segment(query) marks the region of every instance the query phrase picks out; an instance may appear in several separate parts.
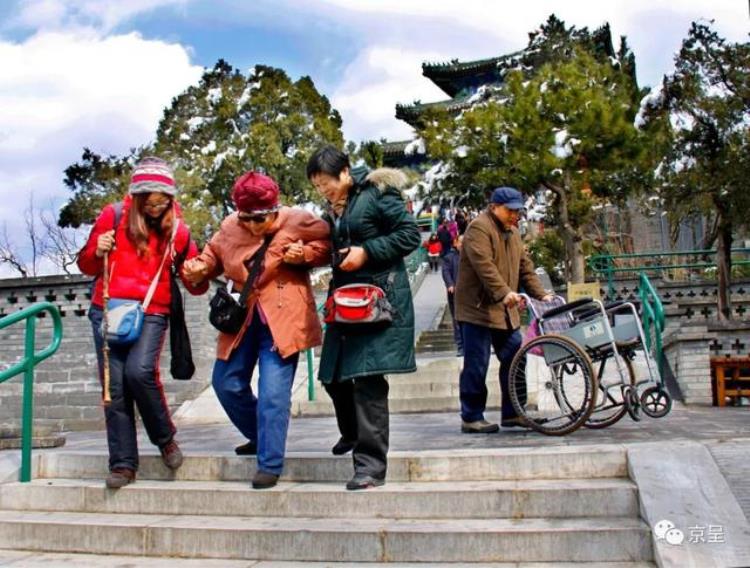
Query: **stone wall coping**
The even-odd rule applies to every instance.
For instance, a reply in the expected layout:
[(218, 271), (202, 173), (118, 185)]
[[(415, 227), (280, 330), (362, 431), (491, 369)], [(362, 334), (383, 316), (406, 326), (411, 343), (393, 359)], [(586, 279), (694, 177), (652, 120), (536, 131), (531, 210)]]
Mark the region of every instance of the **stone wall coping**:
[(63, 274), (61, 275), (55, 275), (21, 278), (0, 279), (0, 290), (5, 289), (22, 289), (36, 287), (44, 287), (64, 285), (70, 285), (89, 284), (93, 279), (91, 276), (79, 274)]

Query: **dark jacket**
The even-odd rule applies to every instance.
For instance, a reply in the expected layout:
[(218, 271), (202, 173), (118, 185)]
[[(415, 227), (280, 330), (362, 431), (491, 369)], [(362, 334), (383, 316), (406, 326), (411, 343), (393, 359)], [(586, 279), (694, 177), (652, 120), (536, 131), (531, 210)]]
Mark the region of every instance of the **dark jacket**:
[(458, 277), (460, 254), (454, 247), (443, 257), (442, 275), (446, 288), (455, 287)]
[(448, 251), (452, 249), (453, 236), (451, 234), (449, 229), (445, 225), (441, 224), (437, 231), (437, 235), (438, 239), (442, 245), (441, 256), (444, 256)]
[[(363, 246), (369, 258), (364, 266), (355, 272), (344, 272), (334, 267), (332, 287), (355, 283), (373, 283), (384, 289), (395, 311), (393, 323), (387, 328), (371, 332), (349, 332), (344, 326), (329, 324), (326, 328), (319, 370), (319, 379), (325, 383), (332, 382), (337, 375), (341, 381), (369, 375), (414, 372), (416, 368), (414, 350), (414, 312), (410, 287), (403, 258), (420, 246), (420, 234), (414, 218), (407, 212), (399, 189), (405, 182), (405, 176), (397, 170), (383, 168), (370, 172), (365, 168), (354, 168), (350, 171), (354, 181), (344, 212), (337, 222), (330, 214), (326, 217), (330, 223), (333, 248), (337, 250), (351, 246)], [(396, 274), (392, 285), (388, 285), (388, 277), (392, 270)]]
[(520, 325), (518, 308), (506, 308), (501, 300), (511, 291), (518, 292), (520, 287), (533, 298), (541, 299), (546, 293), (523, 246), (520, 235), (515, 227), (507, 232), (488, 210), (478, 216), (468, 227), (464, 236), (455, 296), (456, 320), (497, 329), (517, 329)]

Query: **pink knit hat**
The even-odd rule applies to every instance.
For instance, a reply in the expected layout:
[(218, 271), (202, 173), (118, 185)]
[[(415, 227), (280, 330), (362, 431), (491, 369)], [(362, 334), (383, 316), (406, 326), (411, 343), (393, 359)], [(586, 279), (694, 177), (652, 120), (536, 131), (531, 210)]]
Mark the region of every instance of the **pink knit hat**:
[(141, 194), (145, 193), (158, 192), (173, 196), (176, 194), (176, 186), (172, 169), (164, 160), (156, 157), (144, 157), (134, 167), (129, 188), (129, 194)]
[(244, 212), (261, 214), (273, 212), (279, 210), (279, 188), (276, 182), (270, 177), (257, 172), (251, 171), (244, 174), (237, 179), (233, 187), (232, 199), (237, 209)]

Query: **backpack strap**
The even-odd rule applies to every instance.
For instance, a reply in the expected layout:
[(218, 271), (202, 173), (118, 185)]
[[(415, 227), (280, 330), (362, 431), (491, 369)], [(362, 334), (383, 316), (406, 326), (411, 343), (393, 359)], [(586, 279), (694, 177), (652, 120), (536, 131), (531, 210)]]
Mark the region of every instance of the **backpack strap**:
[(116, 231), (119, 226), (122, 216), (124, 205), (125, 204), (121, 201), (113, 204), (113, 208), (115, 216), (114, 221), (113, 229)]

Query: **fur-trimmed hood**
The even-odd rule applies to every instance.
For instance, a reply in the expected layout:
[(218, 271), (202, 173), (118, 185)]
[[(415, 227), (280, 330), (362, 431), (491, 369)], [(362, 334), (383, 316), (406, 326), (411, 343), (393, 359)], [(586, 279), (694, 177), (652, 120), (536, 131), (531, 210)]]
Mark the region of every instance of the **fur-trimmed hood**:
[(401, 190), (407, 186), (408, 179), (405, 173), (400, 170), (392, 168), (379, 168), (370, 172), (365, 179), (382, 191), (388, 187), (390, 187)]

